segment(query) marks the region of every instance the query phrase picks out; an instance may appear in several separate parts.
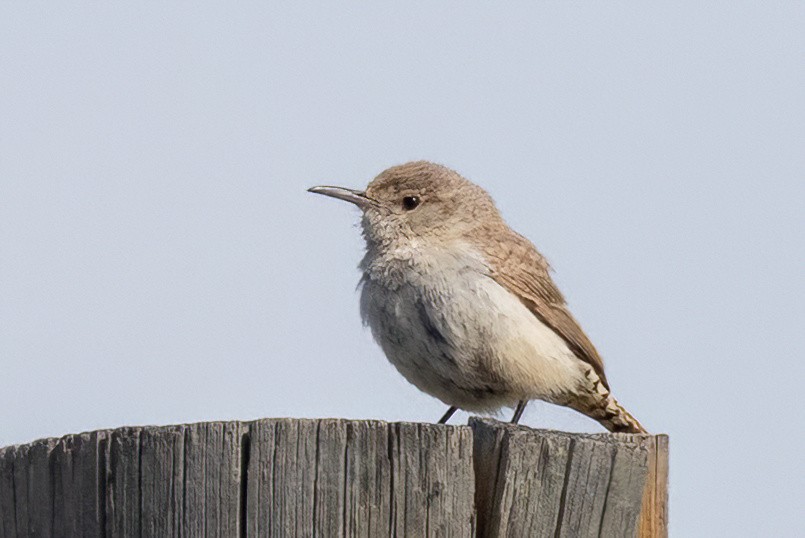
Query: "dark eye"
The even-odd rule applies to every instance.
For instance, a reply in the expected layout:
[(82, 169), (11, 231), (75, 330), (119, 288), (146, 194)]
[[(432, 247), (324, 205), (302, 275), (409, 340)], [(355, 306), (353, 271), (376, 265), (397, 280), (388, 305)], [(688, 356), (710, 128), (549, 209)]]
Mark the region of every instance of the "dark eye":
[(416, 208), (421, 202), (420, 198), (417, 196), (405, 196), (402, 201), (403, 208), (406, 210), (412, 210)]

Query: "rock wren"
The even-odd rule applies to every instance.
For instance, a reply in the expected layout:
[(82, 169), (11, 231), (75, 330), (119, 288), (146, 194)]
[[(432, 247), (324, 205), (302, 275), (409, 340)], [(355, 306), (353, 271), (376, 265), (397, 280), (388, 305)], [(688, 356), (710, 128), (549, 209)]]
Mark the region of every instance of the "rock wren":
[(572, 408), (592, 418), (612, 432), (645, 433), (643, 426), (612, 397), (601, 357), (569, 311), (563, 297), (550, 276), (548, 263), (529, 241), (508, 227), (488, 193), (449, 168), (423, 160), (389, 168), (376, 177), (364, 191), (328, 186), (313, 187), (308, 191), (352, 202), (361, 209), (366, 251), (361, 268), (361, 316), (392, 364), (412, 384), (450, 406), (439, 422), (444, 424), (458, 408), (486, 413), (507, 406), (516, 408), (511, 422), (518, 422), (529, 400), (538, 399)]

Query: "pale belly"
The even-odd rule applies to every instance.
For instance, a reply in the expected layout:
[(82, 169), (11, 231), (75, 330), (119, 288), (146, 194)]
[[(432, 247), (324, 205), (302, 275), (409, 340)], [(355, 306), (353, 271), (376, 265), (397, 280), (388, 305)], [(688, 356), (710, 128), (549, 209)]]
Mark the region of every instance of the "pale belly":
[(513, 405), (520, 399), (540, 399), (559, 402), (575, 392), (584, 379), (582, 365), (562, 339), (536, 317), (512, 294), (489, 277), (476, 271), (462, 268), (436, 273), (418, 273), (416, 278), (389, 286), (380, 279), (365, 277), (361, 297), (361, 315), (390, 361), (407, 380), (423, 391), (449, 404), (470, 410), (485, 411)]

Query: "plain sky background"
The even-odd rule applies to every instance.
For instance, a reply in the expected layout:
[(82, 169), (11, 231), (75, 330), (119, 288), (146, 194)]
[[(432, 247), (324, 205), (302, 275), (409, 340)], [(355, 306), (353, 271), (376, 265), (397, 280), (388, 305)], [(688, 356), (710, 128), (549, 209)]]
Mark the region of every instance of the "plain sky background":
[[(97, 428), (280, 416), (436, 421), (445, 406), (411, 387), (390, 366), (359, 321), (356, 266), (362, 253), (356, 208), (304, 191), (319, 183), (361, 187), (387, 166), (421, 158), (445, 163), (490, 190), (510, 224), (537, 244), (550, 261), (574, 312), (602, 353), (615, 394), (651, 431), (671, 434), (671, 527), (673, 536), (793, 536), (803, 523), (805, 252), (803, 205), (805, 201), (805, 5), (801, 2), (655, 2), (469, 3), (458, 2), (213, 4), (3, 3), (0, 16), (0, 446)], [(569, 411), (532, 404), (523, 421), (530, 426), (599, 432), (597, 424)]]

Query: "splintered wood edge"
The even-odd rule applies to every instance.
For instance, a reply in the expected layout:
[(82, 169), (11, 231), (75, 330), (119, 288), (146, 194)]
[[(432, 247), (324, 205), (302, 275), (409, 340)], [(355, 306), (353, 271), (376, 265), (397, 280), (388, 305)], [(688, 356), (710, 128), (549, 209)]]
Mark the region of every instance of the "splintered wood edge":
[(669, 474), (669, 439), (666, 434), (652, 436), (649, 448), (649, 471), (643, 496), (639, 538), (664, 538), (668, 536), (668, 496)]

